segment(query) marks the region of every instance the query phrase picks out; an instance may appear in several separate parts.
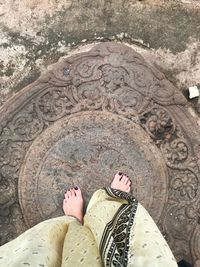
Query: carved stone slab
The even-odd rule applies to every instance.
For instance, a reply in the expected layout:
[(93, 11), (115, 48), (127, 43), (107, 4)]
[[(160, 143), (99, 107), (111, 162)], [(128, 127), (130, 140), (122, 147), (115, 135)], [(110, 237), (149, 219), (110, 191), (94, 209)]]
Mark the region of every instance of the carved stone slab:
[(108, 184), (116, 170), (126, 171), (133, 180), (133, 193), (149, 211), (168, 241), (177, 259), (187, 258), (194, 261), (197, 267), (200, 259), (199, 190), (200, 175), (199, 170), (199, 152), (200, 140), (198, 130), (194, 121), (187, 111), (187, 103), (182, 94), (156, 69), (146, 63), (142, 57), (133, 50), (125, 45), (114, 43), (102, 43), (86, 53), (82, 53), (64, 59), (55, 66), (53, 70), (43, 75), (35, 82), (22, 90), (4, 105), (0, 112), (0, 222), (1, 244), (5, 243), (18, 235), (26, 229), (45, 219), (61, 215), (63, 194), (66, 188), (77, 184), (81, 186), (87, 203), (92, 194), (95, 190)]

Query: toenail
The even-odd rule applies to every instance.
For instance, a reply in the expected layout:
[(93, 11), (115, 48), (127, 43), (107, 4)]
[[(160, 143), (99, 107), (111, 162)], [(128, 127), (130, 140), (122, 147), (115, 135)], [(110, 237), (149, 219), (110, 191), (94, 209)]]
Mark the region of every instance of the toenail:
[(74, 187), (75, 190), (78, 190), (78, 187)]
[(122, 173), (122, 172), (118, 172), (118, 173), (121, 177)]

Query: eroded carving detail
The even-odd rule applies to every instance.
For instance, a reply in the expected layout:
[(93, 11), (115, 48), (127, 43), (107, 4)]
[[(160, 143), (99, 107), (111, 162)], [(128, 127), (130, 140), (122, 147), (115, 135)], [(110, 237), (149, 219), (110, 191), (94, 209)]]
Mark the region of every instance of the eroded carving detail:
[(144, 113), (140, 118), (142, 124), (145, 128), (145, 129), (154, 140), (156, 140), (157, 144), (159, 143), (159, 140), (163, 142), (165, 140), (169, 140), (173, 134), (175, 130), (175, 125), (172, 118), (165, 109), (159, 107), (151, 109), (147, 112)]
[(188, 150), (189, 150), (187, 145), (183, 140), (179, 139), (176, 139), (172, 141), (164, 144), (162, 147), (166, 160), (167, 164), (172, 167), (174, 167), (178, 165), (181, 165), (188, 157)]
[(66, 91), (65, 88), (55, 89), (57, 88), (51, 88), (53, 89), (48, 89), (41, 94), (38, 98), (36, 104), (38, 111), (45, 120), (50, 121), (55, 121), (59, 119), (65, 115), (70, 114), (71, 109), (73, 105), (67, 95), (67, 93), (69, 89), (68, 87)]
[(171, 182), (171, 187), (174, 192), (173, 196), (177, 201), (182, 200), (192, 200), (197, 196), (198, 186), (199, 184), (198, 179), (195, 174), (188, 170), (183, 170), (185, 171), (181, 171), (177, 172), (177, 173)]

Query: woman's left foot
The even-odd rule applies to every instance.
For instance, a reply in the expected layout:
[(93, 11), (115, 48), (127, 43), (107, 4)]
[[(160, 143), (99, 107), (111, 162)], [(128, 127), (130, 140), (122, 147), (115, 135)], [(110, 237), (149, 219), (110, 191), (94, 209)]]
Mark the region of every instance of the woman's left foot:
[(75, 187), (70, 189), (65, 192), (65, 197), (63, 201), (63, 208), (65, 215), (72, 216), (78, 219), (81, 223), (82, 225), (83, 221), (83, 199), (81, 191), (79, 187)]

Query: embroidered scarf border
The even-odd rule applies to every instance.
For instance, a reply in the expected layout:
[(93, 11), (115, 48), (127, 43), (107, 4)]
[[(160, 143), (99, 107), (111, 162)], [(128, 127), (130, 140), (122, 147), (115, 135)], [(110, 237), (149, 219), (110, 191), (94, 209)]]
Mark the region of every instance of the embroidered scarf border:
[(135, 215), (138, 205), (138, 201), (131, 195), (125, 192), (119, 190), (113, 189), (109, 187), (104, 188), (104, 189), (108, 195), (114, 198), (120, 198), (126, 200), (129, 204), (122, 204), (111, 221), (107, 224), (104, 230), (101, 241), (100, 246), (100, 251), (102, 259), (104, 263), (105, 267), (114, 267), (112, 266), (121, 267), (126, 267), (128, 263), (128, 258), (129, 244), (131, 228), (133, 226)]

